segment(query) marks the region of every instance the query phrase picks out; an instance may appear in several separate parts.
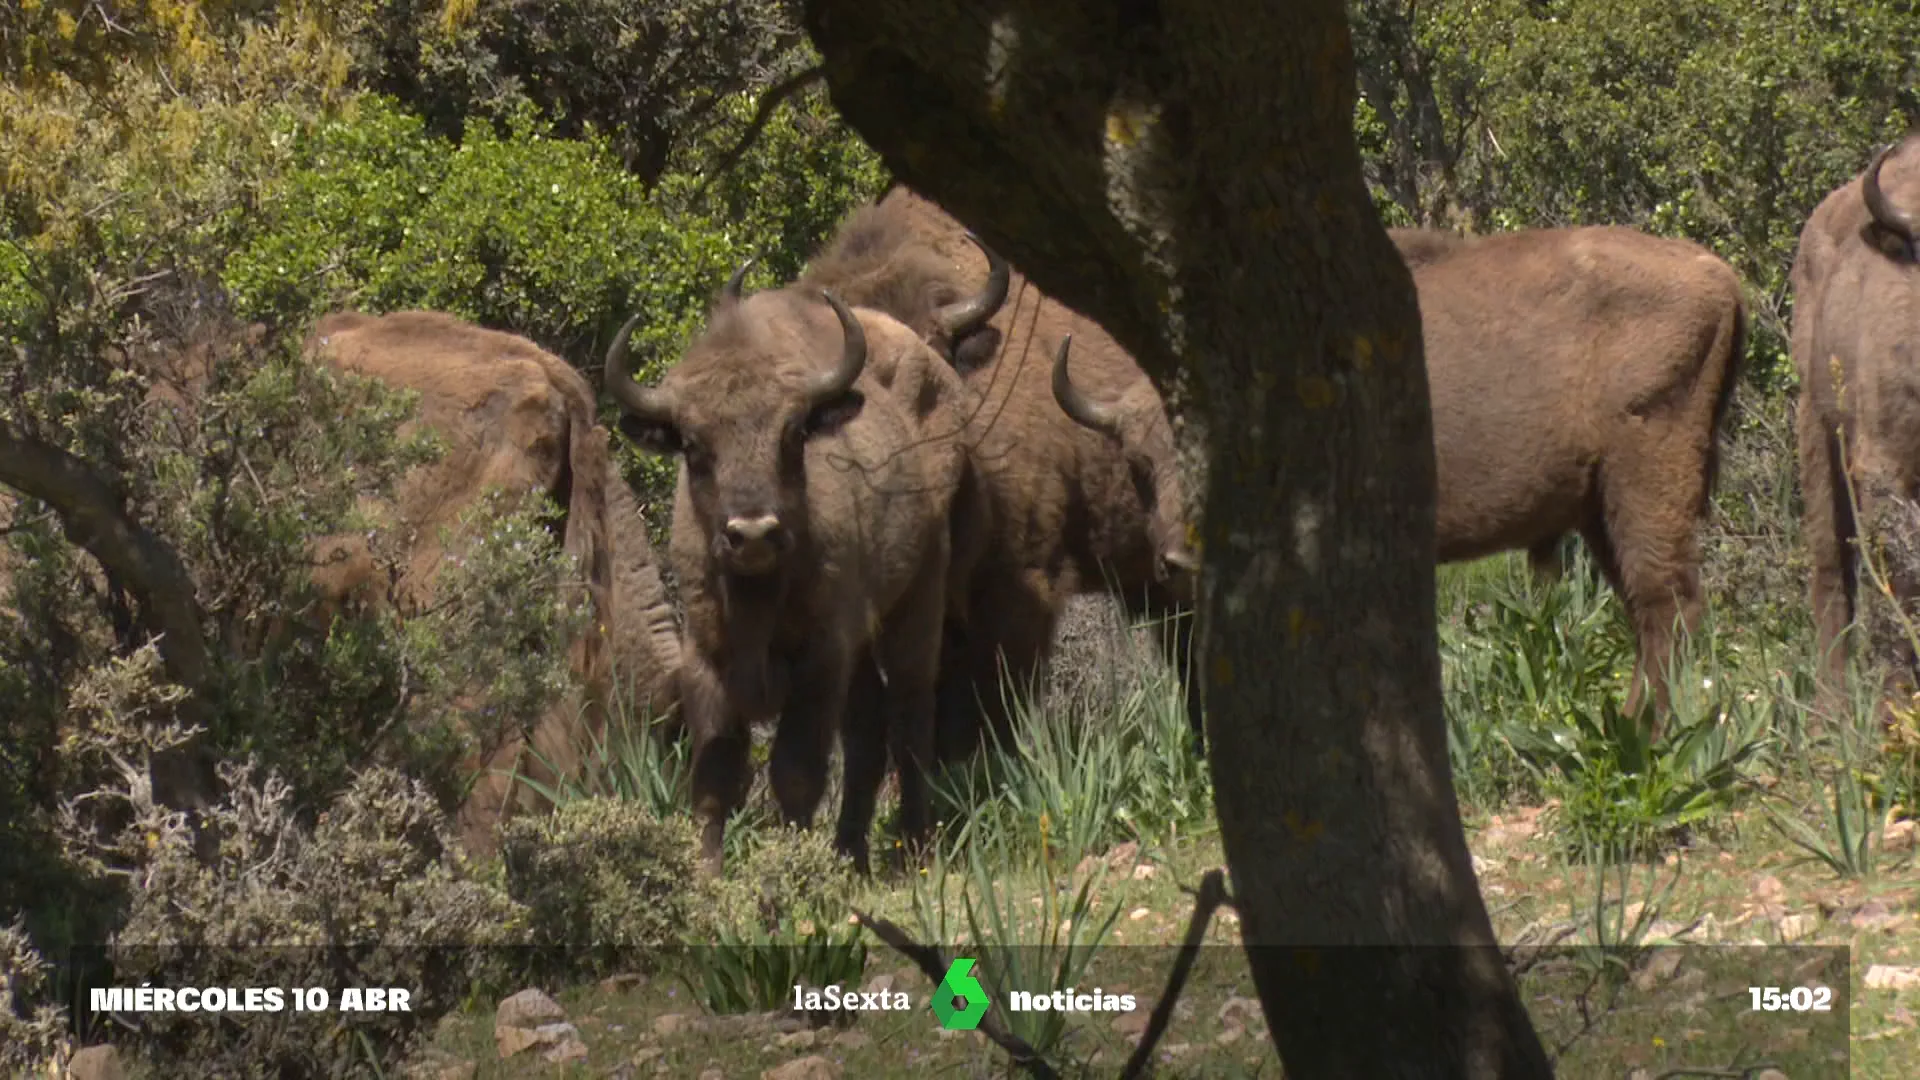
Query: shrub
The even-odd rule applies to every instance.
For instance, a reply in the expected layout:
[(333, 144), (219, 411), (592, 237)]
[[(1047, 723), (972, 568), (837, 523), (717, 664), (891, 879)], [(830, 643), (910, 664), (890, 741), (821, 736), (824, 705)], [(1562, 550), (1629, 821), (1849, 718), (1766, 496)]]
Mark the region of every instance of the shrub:
[(690, 816), (658, 818), (638, 804), (601, 798), (570, 801), (545, 817), (513, 819), (502, 828), (502, 854), (509, 894), (528, 907), (532, 944), (548, 948), (547, 968), (575, 973), (603, 973), (627, 963), (653, 967), (679, 944), (685, 935), (713, 925), (713, 910), (695, 883), (695, 832)]
[[(728, 877), (711, 884), (719, 925), (710, 939), (688, 938), (693, 988), (705, 1007), (724, 1014), (791, 1007), (793, 985), (855, 984), (865, 968), (866, 951), (862, 930), (848, 920), (856, 884), (850, 863), (838, 854), (823, 831), (777, 827), (757, 831), (730, 863)], [(844, 1023), (852, 1017), (842, 1012), (830, 1018)]]
[(64, 1011), (46, 1002), (50, 967), (33, 947), (23, 924), (18, 922), (0, 930), (0, 1070), (9, 1075), (24, 1075), (48, 1067), (64, 1041), (67, 1026)]
[(419, 1035), (481, 985), (496, 983), (507, 975), (497, 948), (519, 942), (525, 916), (506, 896), (477, 878), (454, 847), (439, 806), (421, 785), (385, 768), (362, 772), (311, 829), (297, 822), (290, 787), (272, 777), (256, 781), (250, 766), (225, 766), (228, 799), (213, 815), (219, 850), (211, 862), (198, 861), (185, 828), (136, 826), (118, 847), (151, 852), (132, 881), (129, 913), (110, 953), (118, 985), (328, 987), (337, 1006), (347, 986), (401, 987), (411, 991), (410, 1011), (355, 1015), (344, 1030), (339, 1013), (285, 1010), (249, 1015), (244, 1024), (211, 1024), (195, 1013), (149, 1013), (139, 1034), (125, 1039), (158, 1065), (191, 1061), (198, 1073), (237, 1075), (335, 1075), (394, 1067)]

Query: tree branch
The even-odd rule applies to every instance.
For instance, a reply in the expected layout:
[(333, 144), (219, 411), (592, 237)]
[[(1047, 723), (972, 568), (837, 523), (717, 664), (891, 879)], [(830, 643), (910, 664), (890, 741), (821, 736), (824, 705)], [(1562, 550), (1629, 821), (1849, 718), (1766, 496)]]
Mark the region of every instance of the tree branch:
[(1197, 894), (1195, 908), (1167, 984), (1151, 1015), (1142, 1039), (1121, 1074), (1121, 1080), (1138, 1080), (1150, 1066), (1153, 1053), (1169, 1024), (1199, 951), (1212, 916), (1221, 904), (1230, 903), (1226, 892), (1224, 874), (1217, 868), (1207, 872), (1203, 877)]
[[(949, 963), (936, 947), (913, 942), (901, 928), (887, 920), (855, 909), (853, 913), (860, 924), (875, 933), (882, 941), (914, 962), (936, 987), (945, 979)], [(995, 1013), (990, 1009), (982, 1019), (978, 1030), (1009, 1053), (1014, 1063), (1021, 1066), (1036, 1080), (1058, 1080), (1058, 1074), (1041, 1056), (1037, 1050), (1006, 1028)]]
[(204, 689), (211, 667), (191, 579), (171, 546), (126, 514), (116, 493), (89, 465), (65, 451), (14, 430), (0, 420), (0, 483), (47, 504), (61, 519), (67, 538), (88, 552), (135, 594), (147, 627), (160, 636), (159, 649), (171, 678), (190, 692)]
[[(1153, 1053), (1166, 1032), (1197, 957), (1213, 914), (1223, 904), (1231, 906), (1222, 870), (1216, 869), (1206, 872), (1197, 891), (1195, 909), (1162, 995), (1155, 1005), (1141, 1040), (1122, 1070), (1120, 1080), (1139, 1080), (1150, 1068)], [(944, 979), (949, 963), (936, 947), (913, 942), (898, 925), (855, 909), (854, 914), (859, 923), (876, 934), (883, 942), (914, 962), (936, 987)], [(1034, 1048), (1005, 1027), (991, 1010), (982, 1019), (979, 1030), (1009, 1053), (1013, 1061), (1038, 1080), (1051, 1080), (1059, 1075)]]

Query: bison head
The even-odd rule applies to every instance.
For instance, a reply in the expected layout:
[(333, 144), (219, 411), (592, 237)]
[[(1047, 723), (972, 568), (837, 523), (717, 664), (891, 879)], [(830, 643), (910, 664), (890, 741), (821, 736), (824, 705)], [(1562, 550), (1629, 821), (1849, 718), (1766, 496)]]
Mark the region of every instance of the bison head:
[(1069, 371), (1071, 333), (1063, 337), (1054, 362), (1052, 386), (1057, 405), (1076, 423), (1107, 436), (1121, 452), (1148, 523), (1149, 539), (1154, 551), (1156, 580), (1171, 583), (1183, 595), (1200, 563), (1187, 538), (1184, 497), (1172, 431), (1153, 383), (1143, 378), (1112, 403), (1094, 402), (1072, 383)]
[(606, 386), (623, 409), (619, 430), (643, 449), (681, 456), (687, 495), (718, 569), (733, 576), (759, 576), (776, 571), (807, 529), (805, 451), (808, 440), (837, 431), (860, 413), (865, 399), (854, 387), (867, 362), (866, 337), (859, 321), (832, 292), (819, 293), (840, 323), (837, 333), (826, 324), (819, 306), (796, 289), (783, 289), (740, 298), (737, 273), (723, 293), (705, 332), (655, 388), (635, 383), (627, 356), (627, 341), (637, 316), (618, 332), (605, 360)]
[(1876, 154), (1862, 180), (1862, 195), (1865, 206), (1879, 234), (1876, 245), (1893, 257), (1912, 261), (1920, 256), (1920, 241), (1916, 240), (1916, 224), (1907, 213), (1894, 205), (1883, 190), (1880, 181), (1881, 171), (1886, 159), (1901, 144), (1895, 143), (1884, 148)]

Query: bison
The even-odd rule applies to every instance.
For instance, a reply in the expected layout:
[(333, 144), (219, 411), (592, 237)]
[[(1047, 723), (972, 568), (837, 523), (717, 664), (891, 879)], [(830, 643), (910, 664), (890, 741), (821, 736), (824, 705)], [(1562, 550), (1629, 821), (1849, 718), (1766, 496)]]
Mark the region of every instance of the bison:
[(778, 717), (768, 774), (776, 800), (787, 823), (808, 826), (825, 788), (830, 736), (840, 732), (845, 782), (835, 845), (864, 872), (868, 869), (868, 835), (889, 749), (899, 773), (901, 831), (915, 845), (929, 833), (925, 772), (931, 758), (933, 701), (952, 560), (951, 512), (967, 481), (965, 386), (942, 359), (909, 328), (877, 311), (850, 308), (834, 295), (793, 286), (741, 296), (738, 273), (717, 299), (703, 332), (654, 388), (635, 382), (625, 346), (633, 319), (616, 336), (605, 359), (605, 385), (623, 411), (618, 428), (643, 450), (680, 456), (669, 556), (677, 573), (687, 621), (680, 676), (682, 710), (693, 739), (693, 804), (702, 822), (702, 865), (718, 872), (726, 818), (745, 801), (751, 724)]
[[(411, 311), (379, 316), (348, 312), (326, 316), (312, 328), (306, 346), (309, 355), (335, 367), (420, 393), (416, 424), (431, 427), (447, 448), (442, 458), (412, 470), (397, 484), (391, 507), (373, 507), (391, 520), (405, 544), (397, 591), (403, 605), (427, 603), (445, 556), (440, 534), (489, 488), (547, 491), (564, 510), (562, 547), (579, 560), (593, 618), (591, 630), (574, 644), (573, 667), (588, 685), (585, 733), (573, 703), (557, 705), (526, 739), (483, 750), (477, 764), (485, 770), (460, 813), (462, 834), (470, 848), (490, 848), (498, 821), (517, 806), (536, 808), (533, 791), (508, 779), (516, 770), (551, 783), (550, 766), (572, 769), (587, 735), (599, 735), (612, 679), (621, 679), (625, 698), (657, 713), (672, 707), (680, 641), (638, 507), (608, 453), (607, 432), (596, 422), (595, 401), (587, 381), (569, 364), (521, 337), (480, 327), (443, 313)], [(327, 554), (317, 574), (324, 594), (338, 604), (355, 595), (380, 600), (373, 557), (361, 537), (340, 537), (322, 545)]]
[[(898, 185), (887, 197), (852, 214), (801, 277), (807, 284), (834, 288), (855, 302), (880, 308), (932, 340), (980, 394), (979, 440), (971, 449), (989, 510), (963, 607), (950, 619), (941, 670), (938, 751), (944, 761), (970, 754), (985, 729), (1004, 739), (1011, 726), (999, 685), (1003, 674), (1026, 686), (1045, 668), (1066, 601), (1078, 593), (1109, 592), (1134, 616), (1187, 611), (1196, 558), (1188, 544), (1181, 482), (1174, 463), (1172, 431), (1158, 393), (1133, 358), (1096, 324), (1031, 287), (934, 203)], [(987, 324), (953, 330), (933, 317), (976, 290), (987, 298), (1012, 292), (1014, 303), (995, 306)], [(1181, 617), (1163, 638), (1176, 671), (1184, 671), (1190, 647), (1190, 619)], [(1201, 722), (1197, 683), (1186, 679), (1189, 715), (1198, 736)]]
[[(1920, 363), (1920, 268), (1916, 268), (1916, 208), (1920, 208), (1920, 138), (1910, 135), (1876, 154), (1865, 171), (1823, 198), (1804, 226), (1789, 278), (1794, 300), (1791, 349), (1801, 385), (1796, 421), (1805, 533), (1812, 553), (1811, 600), (1819, 652), (1818, 714), (1833, 716), (1845, 685), (1846, 651), (1840, 637), (1855, 618), (1862, 551), (1855, 545), (1862, 532), (1884, 546), (1873, 562), (1902, 612), (1912, 618), (1912, 601), (1920, 592), (1920, 565), (1902, 549), (1915, 526), (1911, 504), (1920, 494)], [(1873, 626), (1872, 649), (1888, 666), (1884, 688), (1887, 704), (1913, 693), (1915, 655), (1910, 634), (1890, 625)]]
[(1718, 434), (1744, 353), (1747, 312), (1738, 277), (1728, 265), (1698, 245), (1618, 227), (1582, 227), (1468, 237), (1421, 230), (1390, 230), (1414, 276), (1423, 325), (1438, 469), (1437, 558), (1448, 563), (1521, 548), (1540, 566), (1555, 562), (1562, 536), (1577, 531), (1624, 604), (1636, 632), (1638, 657), (1625, 709), (1637, 714), (1651, 686), (1656, 706), (1650, 730), (1657, 739), (1666, 712), (1675, 621), (1690, 633), (1702, 613), (1699, 540), (1717, 467)]

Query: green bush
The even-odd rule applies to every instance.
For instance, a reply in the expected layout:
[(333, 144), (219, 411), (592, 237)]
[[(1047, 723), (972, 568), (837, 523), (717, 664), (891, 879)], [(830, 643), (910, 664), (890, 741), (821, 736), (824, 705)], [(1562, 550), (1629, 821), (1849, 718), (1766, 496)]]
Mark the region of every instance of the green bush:
[(625, 964), (647, 964), (668, 957), (684, 938), (714, 924), (712, 905), (702, 896), (695, 871), (695, 831), (689, 815), (659, 818), (635, 803), (595, 798), (568, 802), (546, 816), (513, 819), (503, 827), (501, 849), (509, 894), (528, 908), (532, 944), (550, 949), (551, 963), (571, 973), (604, 973)]
[[(867, 953), (862, 930), (848, 921), (856, 885), (850, 863), (836, 852), (824, 831), (776, 827), (757, 831), (728, 866), (728, 876), (711, 884), (717, 929), (706, 941), (689, 935), (690, 983), (705, 1007), (722, 1014), (790, 1008), (793, 986), (855, 985), (864, 971)], [(832, 1018), (842, 1022), (852, 1018), (845, 1013)]]
[(148, 1014), (139, 1034), (114, 1038), (167, 1072), (190, 1060), (195, 1072), (228, 1075), (374, 1075), (397, 1066), (417, 1039), (480, 987), (498, 988), (510, 974), (507, 947), (521, 943), (526, 913), (472, 871), (456, 848), (441, 807), (421, 785), (387, 769), (361, 773), (312, 827), (300, 824), (289, 786), (272, 777), (257, 781), (247, 765), (223, 769), (229, 796), (214, 815), (219, 851), (210, 864), (197, 860), (188, 833), (143, 813), (119, 846), (149, 852), (133, 885), (127, 918), (110, 951), (115, 985), (326, 987), (336, 1007), (346, 986), (400, 987), (410, 991), (410, 1011), (360, 1014), (345, 1031), (336, 1012), (281, 1011), (249, 1015), (245, 1024), (212, 1024), (193, 1012)]
[(0, 1069), (11, 1075), (25, 1075), (50, 1066), (66, 1035), (65, 1012), (46, 1001), (51, 967), (34, 947), (21, 922), (0, 929)]

